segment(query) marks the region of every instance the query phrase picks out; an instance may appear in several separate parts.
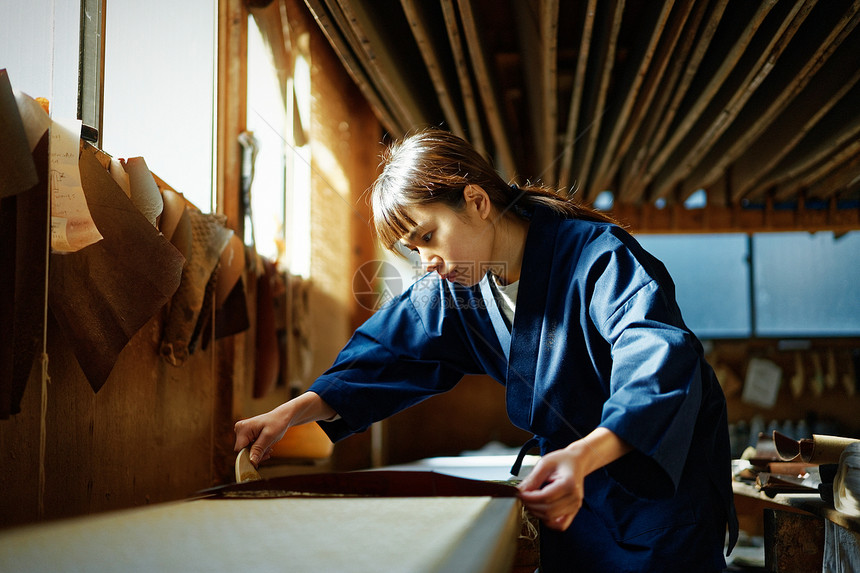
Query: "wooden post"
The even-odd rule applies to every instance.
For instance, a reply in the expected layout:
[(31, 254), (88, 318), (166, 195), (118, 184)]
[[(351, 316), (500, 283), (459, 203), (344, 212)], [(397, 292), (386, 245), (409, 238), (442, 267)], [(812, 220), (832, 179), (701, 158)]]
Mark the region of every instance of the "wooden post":
[(803, 515), (798, 513), (774, 509), (764, 509), (765, 570), (776, 573), (803, 573), (822, 570), (824, 545), (824, 520), (818, 517)]

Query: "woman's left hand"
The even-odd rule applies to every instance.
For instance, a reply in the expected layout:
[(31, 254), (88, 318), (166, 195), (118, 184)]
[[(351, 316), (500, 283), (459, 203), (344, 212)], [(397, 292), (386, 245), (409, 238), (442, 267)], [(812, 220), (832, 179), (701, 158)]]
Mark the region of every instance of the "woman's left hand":
[(534, 515), (543, 521), (547, 527), (561, 531), (567, 529), (582, 506), (584, 495), (584, 478), (593, 471), (619, 458), (629, 452), (633, 448), (608, 428), (598, 427), (586, 436), (570, 444), (566, 448), (549, 453), (542, 457), (530, 473), (519, 485), (519, 496), (526, 508)]
[(547, 527), (561, 531), (568, 528), (582, 505), (584, 494), (584, 482), (585, 472), (578, 462), (576, 454), (564, 449), (544, 455), (530, 473), (519, 485), (519, 496), (528, 510), (536, 517), (542, 520)]

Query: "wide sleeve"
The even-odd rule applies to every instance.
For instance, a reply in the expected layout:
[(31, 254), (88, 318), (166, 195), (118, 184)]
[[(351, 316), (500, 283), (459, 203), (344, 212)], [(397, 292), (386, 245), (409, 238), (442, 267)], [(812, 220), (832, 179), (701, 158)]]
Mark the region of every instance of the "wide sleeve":
[(636, 484), (639, 488), (648, 481), (654, 495), (670, 494), (678, 486), (693, 438), (702, 401), (703, 373), (701, 346), (684, 324), (674, 297), (674, 287), (662, 264), (643, 252), (637, 255), (623, 247), (614, 251), (596, 279), (590, 306), (591, 317), (602, 336), (610, 344), (612, 360), (609, 397), (604, 404), (600, 425), (609, 429), (633, 446), (635, 453), (609, 469), (623, 482)]
[(461, 323), (453, 315), (457, 310), (444, 301), (445, 292), (442, 288), (421, 290), (421, 296), (416, 296), (414, 287), (378, 311), (353, 334), (330, 368), (313, 383), (309, 390), (315, 392), (339, 414), (338, 420), (319, 423), (332, 440), (339, 440), (353, 433), (364, 431), (373, 423), (388, 417), (431, 396), (449, 390), (467, 373), (477, 372), (477, 368), (464, 343)]

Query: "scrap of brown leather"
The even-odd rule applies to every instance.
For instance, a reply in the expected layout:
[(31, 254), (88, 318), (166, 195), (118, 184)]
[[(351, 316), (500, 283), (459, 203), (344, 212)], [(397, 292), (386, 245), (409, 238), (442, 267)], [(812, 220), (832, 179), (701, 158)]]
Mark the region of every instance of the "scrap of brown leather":
[(809, 464), (839, 464), (840, 456), (847, 446), (860, 440), (849, 437), (813, 434), (812, 438), (805, 438), (798, 440), (774, 430), (773, 440), (780, 459), (787, 461), (802, 461)]
[(47, 183), (48, 147), (48, 136), (45, 134), (33, 153), (38, 171), (41, 175), (39, 183), (29, 190), (10, 197), (0, 198), (0, 291), (0, 420), (20, 412), (20, 405), (34, 362), (39, 355), (43, 336), (47, 237), (48, 187)]
[(19, 113), (8, 75), (5, 69), (0, 69), (0, 175), (0, 197), (9, 197), (27, 190), (38, 184), (39, 180), (38, 172), (29, 148), (24, 126)]
[[(225, 227), (226, 217), (219, 214), (205, 214), (192, 207), (187, 207), (181, 217), (177, 229), (190, 229), (190, 247), (182, 273), (180, 285), (172, 298), (162, 337), (161, 350), (162, 359), (175, 366), (181, 366), (193, 351), (201, 332), (207, 324), (208, 316), (211, 311), (217, 278), (217, 270), (222, 253), (229, 242), (233, 232)], [(201, 315), (205, 317), (201, 323)]]
[(179, 286), (185, 260), (181, 253), (142, 215), (98, 160), (96, 149), (87, 144), (83, 147), (79, 161), (81, 181), (93, 219), (104, 239), (77, 252), (66, 254), (52, 254), (50, 259), (49, 304), (52, 312), (71, 345), (78, 361), (94, 391), (98, 391), (106, 381), (120, 353), (135, 333), (165, 306)]
[(19, 111), (6, 70), (0, 70), (0, 420), (20, 412), (20, 404), (35, 360), (39, 354), (43, 336), (47, 239), (48, 185), (48, 135), (44, 133), (31, 151)]

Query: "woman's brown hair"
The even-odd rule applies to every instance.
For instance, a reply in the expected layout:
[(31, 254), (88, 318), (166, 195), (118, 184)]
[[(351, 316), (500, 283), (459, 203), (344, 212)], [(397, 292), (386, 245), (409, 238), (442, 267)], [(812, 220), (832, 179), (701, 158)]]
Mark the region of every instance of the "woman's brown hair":
[(543, 205), (565, 217), (613, 223), (612, 218), (601, 212), (582, 205), (544, 185), (517, 186), (506, 183), (487, 160), (462, 138), (439, 128), (427, 128), (410, 135), (389, 146), (383, 155), (382, 172), (372, 186), (371, 199), (374, 224), (377, 235), (385, 247), (394, 250), (398, 240), (414, 228), (417, 223), (408, 216), (408, 207), (440, 202), (459, 212), (464, 203), (463, 189), (470, 184), (479, 185), (487, 193), (493, 205), (503, 212), (511, 210), (522, 218), (536, 206)]

